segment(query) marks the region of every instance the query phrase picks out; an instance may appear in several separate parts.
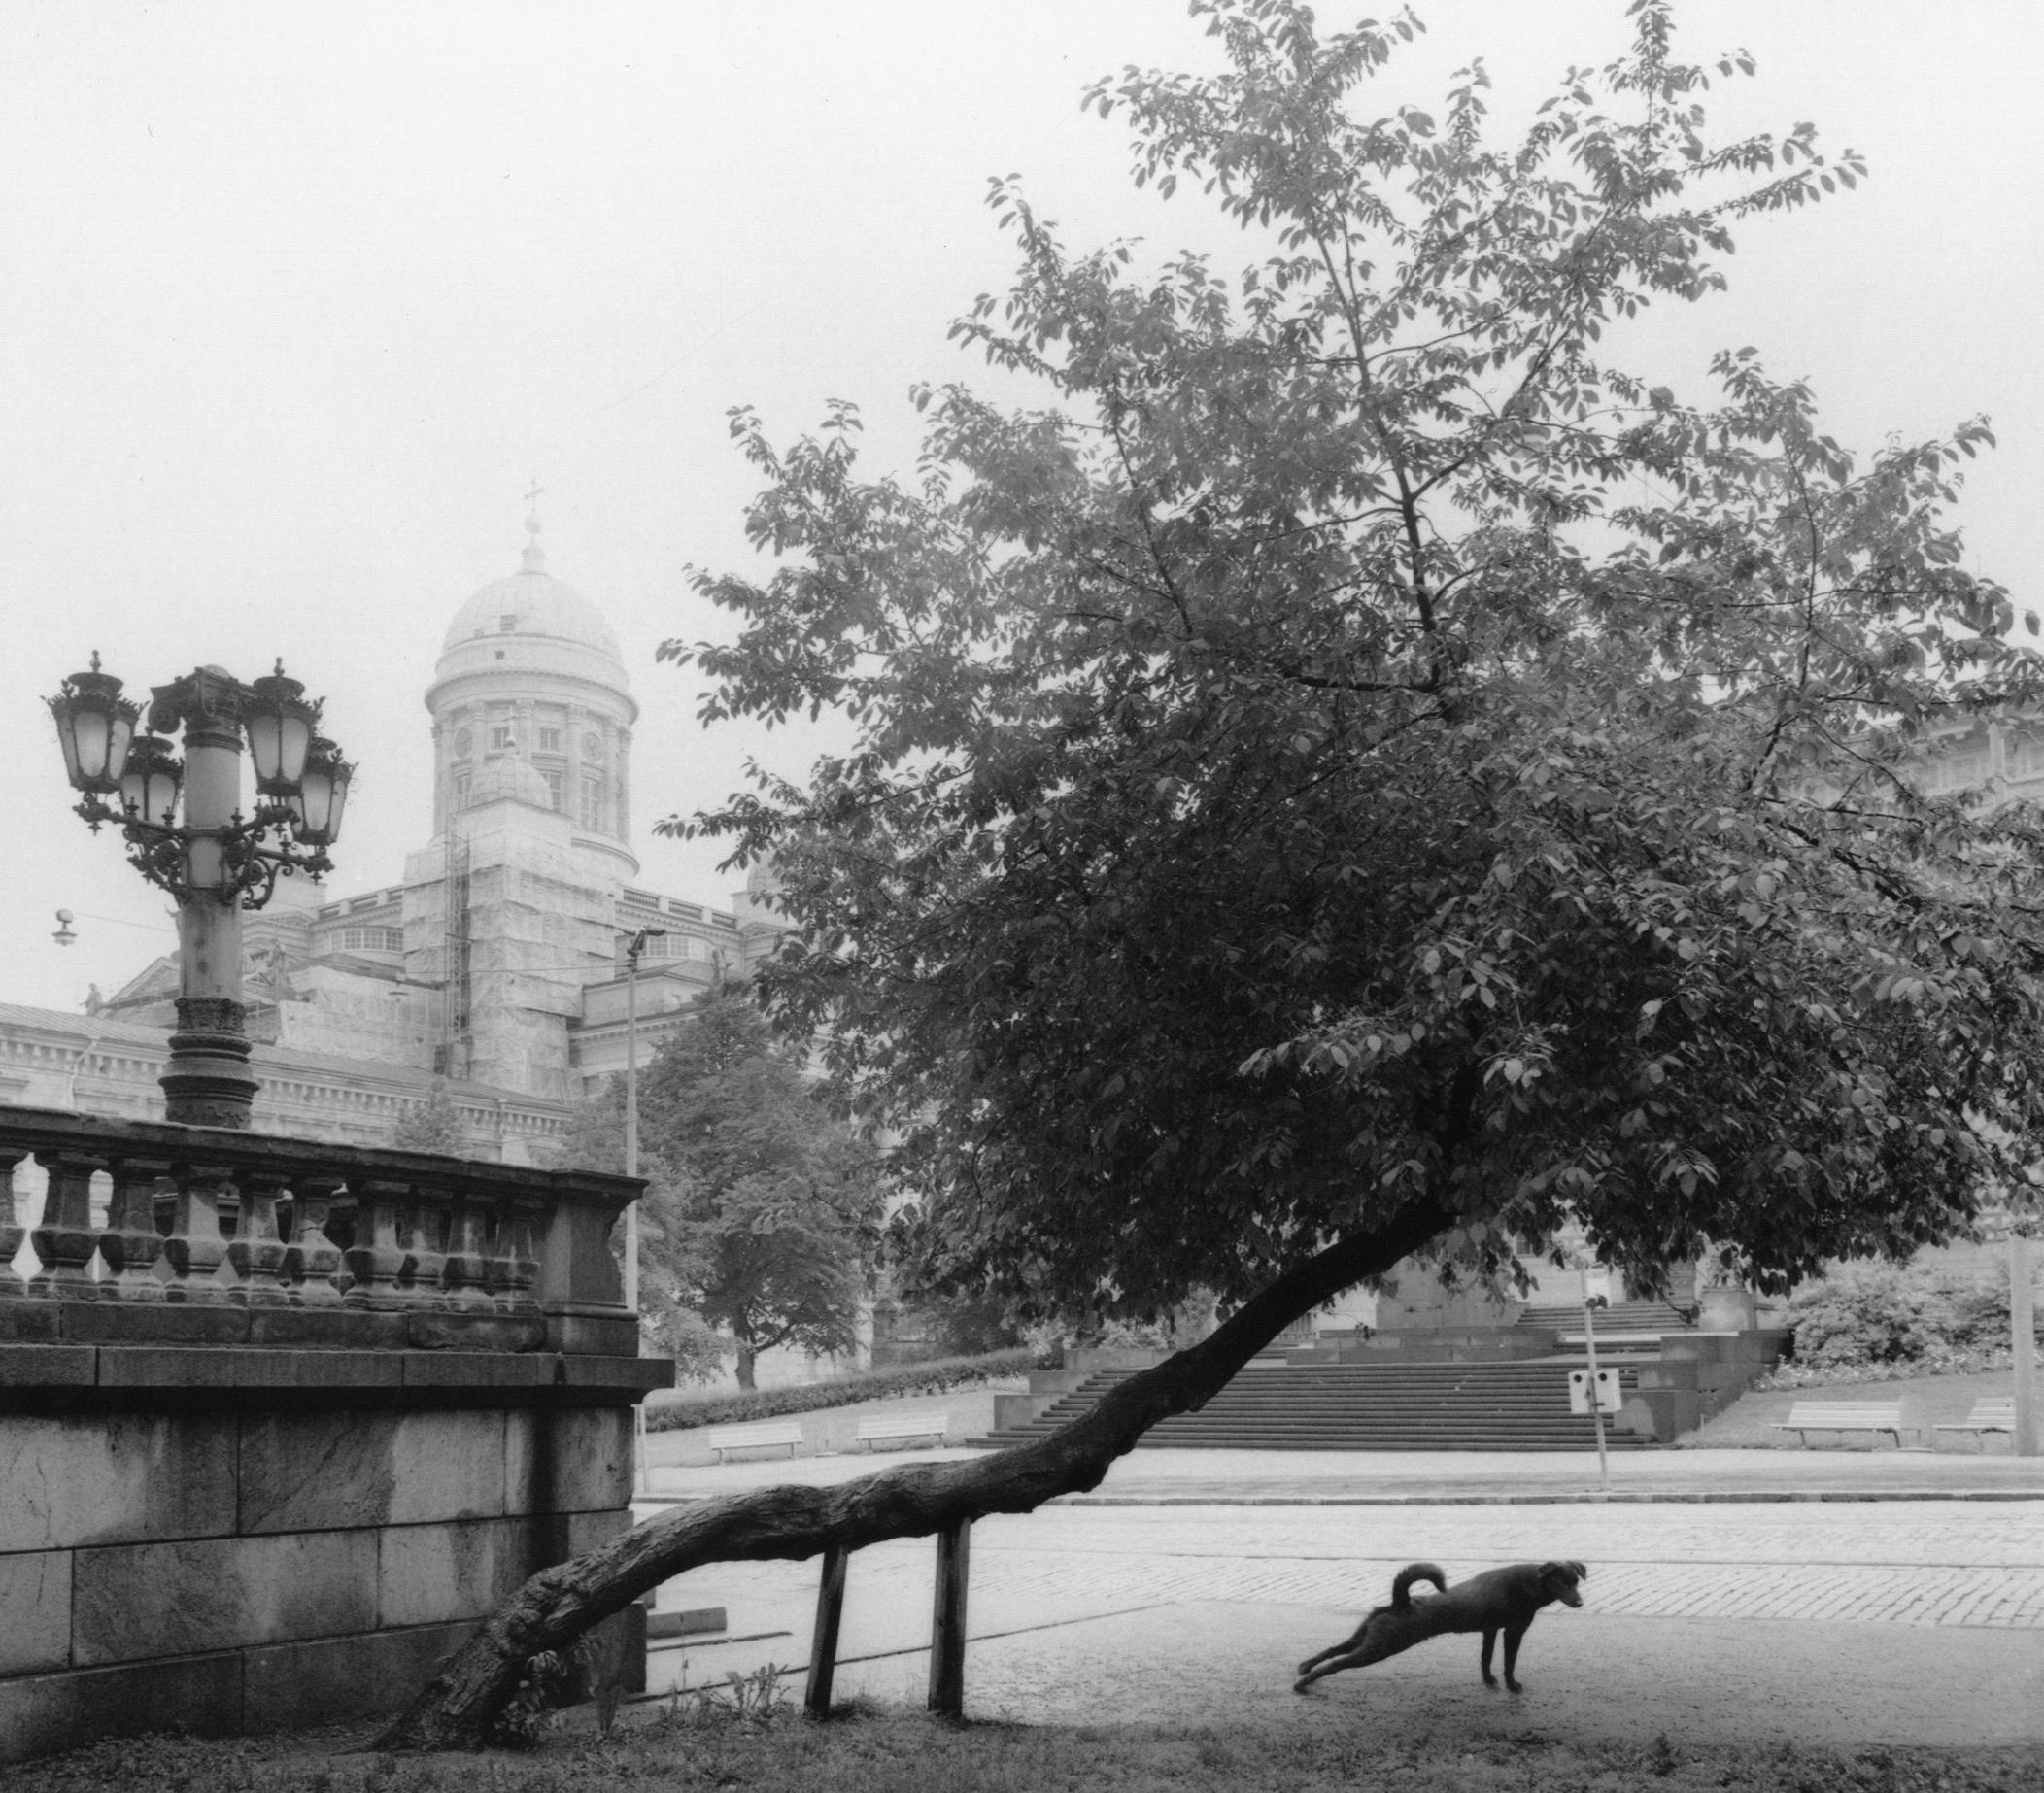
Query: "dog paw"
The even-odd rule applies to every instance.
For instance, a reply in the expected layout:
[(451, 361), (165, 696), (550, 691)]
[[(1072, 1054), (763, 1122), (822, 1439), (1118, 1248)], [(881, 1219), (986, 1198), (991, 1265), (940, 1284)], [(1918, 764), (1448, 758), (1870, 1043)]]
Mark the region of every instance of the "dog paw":
[(1524, 1687), (1522, 1683), (1516, 1680), (1508, 1680), (1505, 1685), (1508, 1692), (1515, 1695), (1524, 1693)]
[(1309, 1681), (1303, 1679), (1294, 1683), (1292, 1691), (1296, 1694), (1303, 1695), (1307, 1693), (1311, 1684)]

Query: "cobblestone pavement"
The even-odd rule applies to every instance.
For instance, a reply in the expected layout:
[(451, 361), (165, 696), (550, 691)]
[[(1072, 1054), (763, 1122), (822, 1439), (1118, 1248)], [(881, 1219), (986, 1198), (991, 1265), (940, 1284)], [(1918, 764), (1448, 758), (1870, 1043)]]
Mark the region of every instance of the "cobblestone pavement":
[[(1939, 1452), (1716, 1449), (1637, 1454), (1613, 1462), (1611, 1499), (1602, 1497), (1593, 1455), (1142, 1451), (1118, 1461), (1098, 1492), (977, 1525), (971, 1536), (967, 1712), (1029, 1722), (1141, 1722), (1236, 1728), (1372, 1725), (1511, 1738), (1532, 1724), (1556, 1737), (1857, 1742), (2044, 1742), (2044, 1461)], [(1409, 1561), (1433, 1560), (1454, 1577), (1503, 1561), (1578, 1558), (1590, 1566), (1584, 1609), (1545, 1614), (1530, 1640), (1525, 1701), (1487, 1694), (1474, 1673), (1475, 1640), (1448, 1640), (1292, 1698), (1293, 1664), (1345, 1635)], [(663, 1589), (663, 1606), (725, 1606), (729, 1641), (654, 1653), (651, 1686), (697, 1685), (773, 1661), (799, 1672), (807, 1657), (818, 1564), (714, 1564)], [(919, 1704), (928, 1671), (934, 1547), (926, 1539), (873, 1546), (851, 1559), (836, 1690)], [(691, 1468), (662, 1462), (657, 1439), (650, 1478), (657, 1493), (697, 1500), (792, 1480), (834, 1483), (891, 1467), (862, 1455)], [(921, 1451), (898, 1463), (971, 1454)]]
[[(1061, 1507), (979, 1522), (971, 1540), (970, 1636), (982, 1641), (1185, 1605), (1304, 1608), (1297, 1627), (1304, 1641), (1381, 1602), (1398, 1568), (1417, 1559), (1438, 1562), (1451, 1579), (1503, 1561), (1561, 1557), (1589, 1564), (1584, 1610), (1605, 1619), (1788, 1620), (1836, 1625), (2044, 1632), (2044, 1504), (1925, 1503), (1846, 1506), (1836, 1505), (1442, 1507)], [(818, 1570), (814, 1562), (713, 1565), (667, 1585), (662, 1607), (726, 1606), (733, 1642), (691, 1647), (692, 1675), (805, 1660)], [(929, 1540), (901, 1540), (858, 1552), (851, 1564), (839, 1654), (846, 1664), (923, 1652), (928, 1642), (934, 1548)], [(671, 1685), (681, 1656), (657, 1651), (654, 1686)]]

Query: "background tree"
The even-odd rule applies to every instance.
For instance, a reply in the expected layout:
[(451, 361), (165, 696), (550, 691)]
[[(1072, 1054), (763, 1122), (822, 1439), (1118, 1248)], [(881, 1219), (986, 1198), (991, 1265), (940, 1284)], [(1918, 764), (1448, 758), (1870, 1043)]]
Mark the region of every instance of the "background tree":
[(640, 1082), (641, 1142), (671, 1180), (671, 1202), (662, 1209), (695, 1305), (706, 1321), (728, 1331), (736, 1343), (738, 1384), (752, 1389), (758, 1354), (784, 1343), (823, 1355), (852, 1350), (879, 1217), (879, 1176), (875, 1156), (826, 1109), (806, 1083), (799, 1061), (775, 1041), (746, 986), (719, 984), (696, 1000), (685, 1023), (660, 1049)]
[[(641, 1169), (649, 1181), (639, 1203), (640, 1260), (639, 1308), (645, 1338), (656, 1354), (673, 1358), (678, 1381), (706, 1382), (716, 1377), (730, 1349), (693, 1303), (701, 1270), (687, 1242), (684, 1191), (670, 1167), (658, 1157), (642, 1153)], [(625, 1165), (623, 1077), (614, 1074), (597, 1094), (575, 1105), (554, 1152), (555, 1166), (622, 1173)], [(612, 1249), (623, 1267), (622, 1229), (612, 1236)]]
[(622, 1175), (625, 1164), (624, 1115), (625, 1098), (623, 1074), (612, 1074), (597, 1091), (575, 1103), (551, 1152), (556, 1167), (587, 1169)]
[(460, 1115), (446, 1078), (434, 1077), (423, 1101), (402, 1116), (392, 1131), (392, 1143), (395, 1148), (443, 1154), (464, 1154), (467, 1142)]
[(697, 1562), (860, 1545), (1089, 1487), (1154, 1421), (1204, 1402), (1289, 1321), (1412, 1253), (1495, 1275), (1569, 1223), (1642, 1283), (1714, 1240), (1771, 1287), (1829, 1257), (1908, 1246), (1968, 1228), (1983, 1178), (2017, 1175), (2036, 1111), (2036, 836), (2029, 817), (1925, 797), (1907, 757), (1932, 732), (2036, 692), (2006, 593), (1965, 569), (1945, 511), (1985, 425), (1857, 462), (1822, 431), (1806, 389), (1770, 381), (1750, 350), (1718, 358), (1708, 404), (1652, 384), (1613, 350), (1643, 308), (1712, 291), (1739, 219), (1796, 208), (1858, 175), (1812, 134), (1714, 139), (1700, 95), (1747, 64), (1677, 60), (1668, 5), (1635, 0), (1632, 51), (1603, 71), (1573, 71), (1516, 142), (1491, 142), (1481, 67), (1461, 72), (1441, 116), (1361, 94), (1416, 27), (1409, 17), (1327, 37), (1286, 0), (1195, 0), (1228, 58), (1218, 77), (1130, 72), (1088, 99), (1133, 123), (1138, 184), (1197, 186), (1244, 227), (1254, 259), (1232, 283), (1193, 254), (1140, 273), (1129, 245), (1073, 256), (1010, 182), (991, 194), (1023, 257), (1013, 290), (982, 300), (956, 333), (1044, 394), (1039, 409), (1001, 409), (957, 387), (919, 394), (931, 423), (917, 482), (859, 478), (850, 410), (783, 453), (745, 412), (733, 431), (767, 482), (749, 525), (777, 570), (698, 582), (741, 622), (735, 642), (663, 650), (708, 672), (707, 719), (840, 710), (858, 738), (803, 786), (768, 780), (700, 825), (776, 859), (793, 933), (762, 979), (777, 1019), (821, 1037), (841, 1097), (901, 1133), (898, 1171), (919, 1199), (909, 1254), (924, 1281), (1040, 1311), (1141, 1321), (1209, 1287), (1230, 1317), (1053, 1437), (983, 1459), (682, 1508), (528, 1584), (415, 1703), (397, 1741), (460, 1739), (516, 1683), (517, 1662)]

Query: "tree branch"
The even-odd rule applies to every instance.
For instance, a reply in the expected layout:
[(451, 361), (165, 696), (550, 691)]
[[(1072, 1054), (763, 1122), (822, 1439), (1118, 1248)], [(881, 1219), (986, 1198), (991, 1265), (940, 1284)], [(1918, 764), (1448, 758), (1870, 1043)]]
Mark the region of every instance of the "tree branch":
[(544, 1570), (528, 1580), (435, 1675), (375, 1746), (388, 1749), (480, 1747), (534, 1653), (557, 1651), (652, 1588), (700, 1564), (734, 1560), (803, 1559), (832, 1546), (855, 1549), (900, 1538), (918, 1537), (991, 1513), (1026, 1513), (1058, 1495), (1090, 1490), (1158, 1421), (1201, 1407), (1287, 1325), (1366, 1277), (1384, 1272), (1450, 1225), (1450, 1212), (1429, 1203), (1413, 1205), (1372, 1233), (1344, 1237), (1273, 1282), (1204, 1341), (1116, 1385), (1091, 1410), (1047, 1437), (971, 1461), (905, 1466), (833, 1487), (784, 1486), (671, 1508), (581, 1558)]

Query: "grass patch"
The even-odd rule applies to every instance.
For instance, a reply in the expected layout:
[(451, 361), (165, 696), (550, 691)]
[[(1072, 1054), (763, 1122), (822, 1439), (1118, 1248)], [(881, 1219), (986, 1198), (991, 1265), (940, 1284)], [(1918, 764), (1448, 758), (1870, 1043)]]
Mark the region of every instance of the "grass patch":
[(607, 1741), (556, 1734), (528, 1752), (410, 1757), (349, 1752), (335, 1733), (221, 1743), (158, 1737), (101, 1745), (9, 1772), (12, 1793), (679, 1793), (742, 1787), (788, 1793), (1035, 1793), (1108, 1787), (1122, 1793), (1473, 1793), (1492, 1788), (1520, 1793), (1659, 1793), (1659, 1789), (1732, 1789), (1737, 1793), (2032, 1793), (2044, 1772), (2044, 1753), (2030, 1748), (1958, 1751), (1887, 1748), (1841, 1752), (1785, 1747), (1689, 1749), (1661, 1737), (1649, 1746), (1564, 1744), (1531, 1732), (1512, 1741), (1306, 1735), (1277, 1723), (1246, 1733), (1144, 1726), (1076, 1727), (938, 1723), (922, 1714), (861, 1708), (821, 1726), (787, 1712), (769, 1719), (687, 1708), (620, 1727)]
[[(1840, 1376), (1839, 1380), (1783, 1389), (1749, 1390), (1731, 1406), (1678, 1441), (1681, 1448), (1776, 1448), (1793, 1437), (1772, 1431), (1774, 1422), (1784, 1419), (1799, 1400), (1901, 1400), (1904, 1427), (1922, 1428), (1926, 1442), (1936, 1423), (1965, 1419), (1978, 1398), (2009, 1396), (2014, 1388), (2012, 1368), (1958, 1374), (1925, 1375), (1885, 1381), (1873, 1388), (1863, 1379)], [(1970, 1455), (1980, 1447), (1972, 1435), (1946, 1434), (1941, 1448)]]

